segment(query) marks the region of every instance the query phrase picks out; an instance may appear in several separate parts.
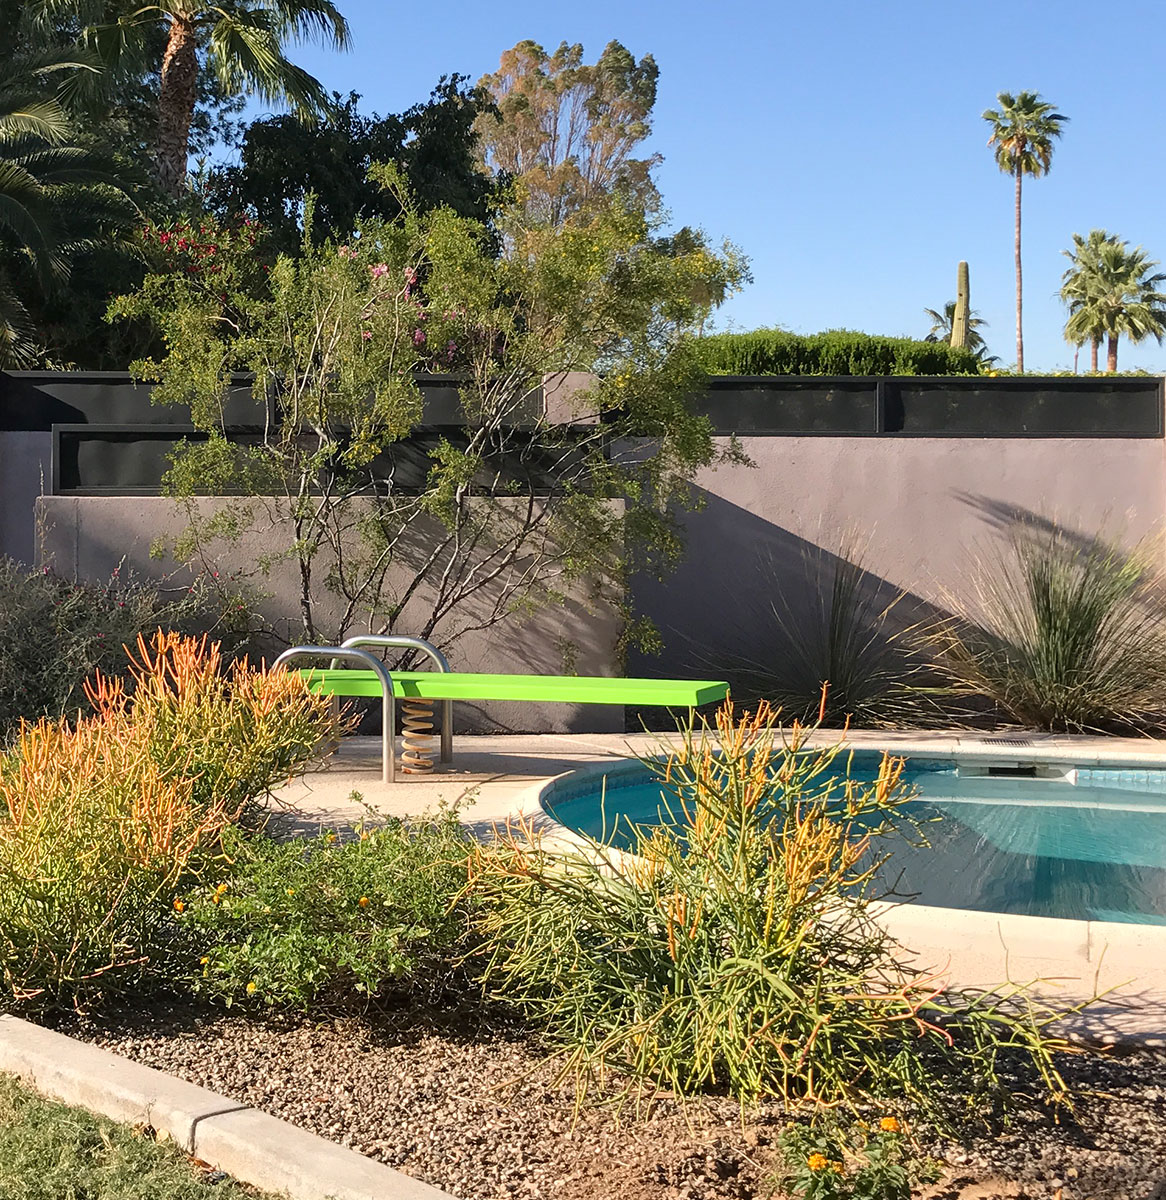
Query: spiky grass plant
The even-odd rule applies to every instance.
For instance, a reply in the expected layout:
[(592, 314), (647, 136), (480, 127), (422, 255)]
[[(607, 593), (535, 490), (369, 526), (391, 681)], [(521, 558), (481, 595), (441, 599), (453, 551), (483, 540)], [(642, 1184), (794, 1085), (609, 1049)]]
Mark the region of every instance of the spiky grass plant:
[(748, 652), (705, 656), (702, 665), (729, 679), (736, 699), (749, 704), (764, 700), (781, 709), (788, 719), (813, 720), (816, 714), (830, 726), (884, 726), (922, 720), (926, 714), (925, 694), (919, 687), (922, 665), (910, 642), (904, 591), (892, 589), (869, 573), (864, 562), (866, 545), (853, 530), (843, 535), (833, 550), (811, 544), (801, 552), (799, 565), (790, 572), (771, 558), (761, 562), (761, 597), (748, 617)]
[(498, 995), (527, 1010), (581, 1086), (610, 1072), (682, 1095), (719, 1086), (745, 1102), (770, 1097), (828, 1107), (882, 1100), (939, 1110), (956, 1095), (1005, 1099), (1001, 1056), (1019, 1052), (1051, 1098), (1066, 1098), (1045, 1029), (1055, 1016), (1013, 989), (1007, 995), (950, 991), (937, 978), (914, 969), (872, 915), (876, 873), (893, 844), (910, 792), (901, 782), (902, 763), (884, 759), (874, 781), (850, 777), (847, 757), (837, 748), (811, 749), (801, 726), (782, 733), (767, 706), (741, 719), (726, 704), (711, 727), (686, 735), (680, 748), (648, 762), (674, 808), (675, 823), (633, 830), (634, 853), (621, 853), (593, 841), (576, 850), (545, 845), (529, 827), (478, 850), (470, 866), (488, 957), (485, 978)]
[(1059, 529), (1025, 524), (1014, 529), (1004, 551), (983, 555), (975, 562), (969, 603), (954, 604), (956, 615), (927, 629), (922, 639), (956, 694), (972, 702), (989, 702), (1005, 720), (1030, 728), (1060, 732), (1158, 732), (1166, 725), (1166, 610), (1163, 606), (1163, 573), (1158, 561), (1160, 549), (1147, 542), (1128, 550), (1105, 538), (1079, 539)]

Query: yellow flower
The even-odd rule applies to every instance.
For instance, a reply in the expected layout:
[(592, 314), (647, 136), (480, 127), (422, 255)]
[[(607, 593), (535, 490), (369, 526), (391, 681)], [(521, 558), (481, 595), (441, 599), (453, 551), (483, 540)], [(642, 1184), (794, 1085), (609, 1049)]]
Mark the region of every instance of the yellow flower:
[(200, 959), (200, 965), (204, 965), (208, 964), (209, 960), (209, 956), (202, 956)]
[(329, 832), (326, 836), (325, 841), (330, 844), (336, 841), (336, 834), (333, 832)]
[(254, 994), (257, 989), (257, 983), (254, 981), (250, 981), (246, 986), (246, 991), (249, 995)]
[(879, 1127), (881, 1131), (891, 1133), (900, 1133), (902, 1128), (901, 1124), (897, 1118), (893, 1116), (884, 1116), (879, 1123)]
[(829, 1161), (825, 1155), (819, 1152), (815, 1152), (810, 1154), (807, 1160), (807, 1165), (811, 1171), (817, 1172), (825, 1169), (829, 1165)]
[(839, 1161), (833, 1161), (830, 1165), (833, 1172), (837, 1174), (845, 1174), (845, 1166), (843, 1162)]
[(185, 903), (180, 899), (175, 899), (173, 903), (174, 912), (181, 913), (185, 910)]
[(369, 898), (366, 896), (361, 896), (358, 901), (358, 905), (363, 908), (368, 906), (369, 902)]
[(220, 896), (226, 893), (228, 889), (228, 885), (225, 883), (220, 883), (216, 889), (216, 894)]
[(295, 889), (288, 887), (287, 890), (287, 895), (290, 897), (295, 895)]

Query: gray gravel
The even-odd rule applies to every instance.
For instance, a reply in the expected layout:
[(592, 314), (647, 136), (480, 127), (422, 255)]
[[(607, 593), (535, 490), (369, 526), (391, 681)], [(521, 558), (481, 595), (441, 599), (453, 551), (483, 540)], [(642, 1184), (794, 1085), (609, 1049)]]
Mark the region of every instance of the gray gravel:
[[(609, 1200), (750, 1200), (770, 1195), (776, 1136), (787, 1118), (775, 1104), (743, 1120), (735, 1103), (713, 1098), (683, 1107), (665, 1099), (639, 1117), (628, 1107), (585, 1105), (577, 1112), (573, 1089), (556, 1083), (553, 1071), (519, 1031), (504, 1024), (469, 1032), (450, 1020), (443, 1028), (414, 1015), (391, 1018), (269, 1019), (210, 1011), (177, 1002), (163, 1009), (127, 1011), (92, 1020), (69, 1018), (62, 1030), (252, 1105), (360, 1151), (467, 1200)], [(941, 1141), (928, 1147), (949, 1165), (945, 1181), (919, 1194), (935, 1200), (1166, 1200), (1166, 1053), (1148, 1051), (1127, 1057), (1071, 1056), (1061, 1066), (1080, 1094), (1077, 1118), (1054, 1123), (1038, 1111), (1023, 1112), (1001, 1135), (978, 1137), (965, 1146)]]

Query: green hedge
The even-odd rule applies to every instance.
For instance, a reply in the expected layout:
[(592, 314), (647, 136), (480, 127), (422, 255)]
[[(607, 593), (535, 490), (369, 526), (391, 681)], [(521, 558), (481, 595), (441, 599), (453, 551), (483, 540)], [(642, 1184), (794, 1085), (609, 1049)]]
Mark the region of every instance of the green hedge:
[(850, 330), (833, 330), (811, 335), (800, 335), (777, 329), (762, 329), (744, 333), (723, 333), (699, 339), (696, 348), (706, 371), (711, 375), (975, 375), (980, 373), (975, 355), (968, 350), (951, 348), (947, 344), (871, 335)]

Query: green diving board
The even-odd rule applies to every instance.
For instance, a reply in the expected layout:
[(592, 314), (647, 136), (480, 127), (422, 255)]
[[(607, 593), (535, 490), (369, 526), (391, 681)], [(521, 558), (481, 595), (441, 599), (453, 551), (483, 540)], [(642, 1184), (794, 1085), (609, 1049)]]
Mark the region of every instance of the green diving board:
[[(328, 667), (301, 669), (299, 673), (312, 691), (334, 697), (366, 697), (382, 699), (382, 778), (387, 784), (396, 780), (395, 711), (397, 700), (441, 701), (441, 761), (452, 761), (453, 701), (503, 701), (650, 706), (672, 708), (692, 708), (727, 698), (729, 688), (726, 682), (659, 679), (452, 672), (443, 654), (433, 644), (412, 635), (366, 635), (353, 636), (340, 647), (312, 645), (293, 646), (278, 656), (271, 669), (286, 668), (295, 659), (332, 660)], [(391, 671), (368, 651), (368, 647), (410, 649), (429, 656), (437, 669), (426, 671)], [(342, 660), (358, 664), (355, 669), (338, 669), (335, 664)], [(420, 731), (406, 719), (406, 739)]]
[[(413, 672), (392, 671), (391, 675), (395, 697), (434, 700), (512, 701), (676, 707), (693, 707), (725, 699), (729, 690), (727, 682), (615, 677), (496, 674), (427, 671)], [(345, 697), (382, 697), (382, 682), (375, 671), (356, 669), (304, 669), (299, 672), (313, 691)]]

